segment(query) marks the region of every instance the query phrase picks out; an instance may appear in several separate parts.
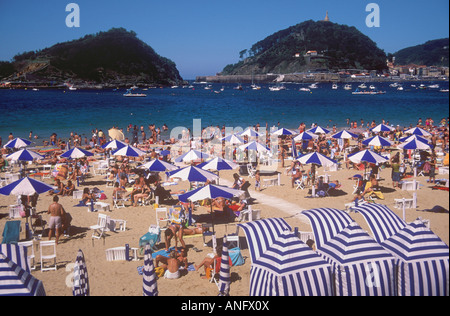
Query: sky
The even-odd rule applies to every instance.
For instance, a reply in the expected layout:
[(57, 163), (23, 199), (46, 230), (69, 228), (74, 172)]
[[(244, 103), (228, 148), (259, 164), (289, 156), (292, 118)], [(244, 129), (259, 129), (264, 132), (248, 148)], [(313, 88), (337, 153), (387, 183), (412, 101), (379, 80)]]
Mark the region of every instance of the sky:
[[(239, 52), (250, 47), (257, 42), (278, 31), (308, 20), (323, 20), (328, 10), (331, 22), (353, 26), (376, 42), (378, 46), (387, 53), (393, 53), (403, 48), (425, 43), (426, 41), (449, 36), (449, 0), (430, 0), (426, 1), (410, 0), (275, 0), (189, 0), (173, 0), (169, 1), (153, 0), (47, 0), (43, 1), (31, 0), (0, 0), (0, 61), (10, 61), (16, 54), (45, 48), (61, 42), (77, 39), (86, 35), (108, 30), (114, 27), (121, 27), (136, 32), (138, 37), (149, 45), (160, 55), (173, 60), (184, 79), (193, 79), (201, 75), (214, 75), (222, 70), (225, 66), (239, 61)], [(80, 26), (71, 28), (66, 25), (66, 17), (71, 13), (66, 11), (66, 6), (70, 3), (76, 3), (80, 9)], [(365, 10), (369, 3), (375, 3), (379, 6), (380, 27), (368, 27), (365, 20), (370, 13)]]

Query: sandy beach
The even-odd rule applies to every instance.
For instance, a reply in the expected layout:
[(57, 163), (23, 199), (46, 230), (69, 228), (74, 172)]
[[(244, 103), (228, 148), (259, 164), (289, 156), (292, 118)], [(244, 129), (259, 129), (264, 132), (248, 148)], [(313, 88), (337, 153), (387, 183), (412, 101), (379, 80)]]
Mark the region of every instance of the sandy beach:
[[(91, 236), (93, 231), (88, 228), (97, 222), (98, 213), (88, 212), (88, 207), (73, 207), (79, 202), (71, 197), (61, 197), (60, 202), (73, 219), (70, 237), (62, 237), (57, 247), (57, 271), (40, 272), (37, 240), (35, 244), (37, 269), (31, 273), (44, 283), (46, 294), (50, 296), (71, 296), (71, 268), (70, 263), (75, 261), (79, 248), (84, 252), (89, 275), (91, 296), (142, 296), (142, 276), (138, 274), (138, 268), (144, 264), (143, 255), (139, 254), (139, 261), (121, 261), (107, 262), (105, 249), (123, 246), (138, 247), (139, 238), (147, 232), (150, 225), (156, 224), (155, 210), (151, 205), (113, 209), (112, 186), (106, 186), (105, 176), (99, 175), (89, 178), (79, 189), (96, 187), (105, 192), (107, 198), (104, 202), (111, 204), (111, 211), (106, 213), (112, 218), (126, 220), (126, 231), (106, 232), (106, 238), (93, 240)], [(252, 185), (249, 190), (252, 197), (256, 199), (253, 209), (260, 209), (262, 218), (283, 217), (293, 228), (298, 227), (300, 231), (312, 231), (311, 227), (306, 217), (300, 213), (304, 210), (322, 207), (329, 207), (344, 210), (346, 205), (353, 197), (352, 193), (355, 181), (350, 179), (354, 174), (361, 173), (354, 170), (343, 169), (326, 172), (332, 181), (338, 180), (341, 184), (340, 193), (335, 196), (320, 198), (307, 198), (310, 194), (308, 187), (304, 190), (291, 188), (291, 178), (286, 173), (286, 168), (290, 166), (291, 160), (286, 160), (284, 169), (279, 165), (278, 170), (281, 174), (281, 186), (263, 187), (261, 192), (254, 192), (255, 179), (244, 176)], [(417, 192), (418, 209), (406, 209), (406, 221), (411, 222), (419, 217), (429, 220), (433, 231), (447, 244), (449, 243), (449, 192), (444, 190), (433, 190), (427, 181), (428, 177), (421, 176), (416, 179), (420, 182), (420, 188)], [(173, 280), (159, 278), (158, 283), (159, 296), (217, 296), (217, 285), (201, 278), (204, 273), (202, 268), (200, 271), (183, 272), (181, 279)], [(245, 260), (245, 265), (231, 267), (231, 296), (248, 296), (251, 262), (242, 229), (240, 233), (241, 250)], [(386, 205), (402, 218), (402, 209), (396, 209), (394, 199), (411, 198), (414, 191), (406, 191), (392, 189), (391, 168), (382, 169), (380, 184), (384, 192), (385, 199), (376, 202)], [(188, 256), (189, 263), (198, 264), (212, 251), (212, 247), (204, 246), (202, 236), (184, 238), (189, 251)], [(16, 196), (0, 196), (0, 229), (2, 232), (8, 217), (9, 205), (15, 204)], [(220, 246), (223, 235), (235, 232), (237, 222), (232, 223), (219, 223), (214, 226)], [(48, 220), (47, 210), (52, 201), (52, 196), (41, 194), (37, 206), (37, 212), (42, 215), (44, 220)], [(221, 184), (232, 184), (235, 170), (220, 172)], [(362, 216), (351, 212), (351, 217), (362, 227), (370, 233), (370, 229)], [(173, 191), (188, 188), (188, 182), (181, 182), (177, 185), (168, 187)], [(424, 211), (437, 206), (443, 207), (447, 212), (439, 213)], [(208, 214), (208, 208), (199, 207), (193, 215)], [(436, 179), (449, 179), (448, 174), (438, 174)], [(324, 169), (319, 167), (319, 175), (325, 174)], [(53, 179), (45, 179), (46, 183), (53, 184)], [(26, 219), (21, 219), (23, 228)], [(164, 242), (158, 246), (164, 249)], [(200, 251), (193, 251), (194, 246)]]

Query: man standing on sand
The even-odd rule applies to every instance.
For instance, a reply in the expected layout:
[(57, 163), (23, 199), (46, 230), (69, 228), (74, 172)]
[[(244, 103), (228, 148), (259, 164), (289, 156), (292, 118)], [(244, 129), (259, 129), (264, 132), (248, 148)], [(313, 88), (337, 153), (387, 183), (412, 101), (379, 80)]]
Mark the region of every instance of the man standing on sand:
[(51, 216), (49, 222), (49, 239), (50, 241), (54, 230), (56, 239), (56, 244), (58, 244), (59, 237), (61, 233), (62, 225), (66, 213), (62, 205), (58, 203), (59, 199), (57, 195), (53, 197), (53, 203), (49, 206), (48, 213)]

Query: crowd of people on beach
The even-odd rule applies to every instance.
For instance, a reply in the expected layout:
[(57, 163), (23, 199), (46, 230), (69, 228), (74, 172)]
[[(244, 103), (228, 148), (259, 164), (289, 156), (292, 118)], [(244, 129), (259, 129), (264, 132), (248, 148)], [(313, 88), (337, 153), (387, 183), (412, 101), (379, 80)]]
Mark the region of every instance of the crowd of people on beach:
[[(129, 199), (131, 206), (137, 206), (138, 202), (157, 195), (161, 205), (165, 198), (170, 198), (171, 194), (161, 186), (161, 178), (156, 174), (145, 174), (135, 168), (146, 159), (163, 159), (169, 162), (182, 152), (173, 151), (168, 155), (160, 156), (155, 149), (154, 144), (168, 149), (179, 143), (185, 143), (188, 148), (199, 148), (213, 155), (237, 160), (242, 153), (245, 161), (249, 161), (250, 155), (248, 151), (239, 152), (236, 146), (230, 150), (220, 139), (225, 137), (226, 127), (212, 126), (202, 129), (202, 139), (193, 138), (189, 129), (183, 132), (181, 139), (161, 139), (161, 131), (169, 131), (165, 123), (161, 129), (152, 124), (148, 126), (148, 137), (144, 127), (130, 124), (126, 128), (132, 139), (125, 137), (124, 142), (135, 146), (147, 152), (146, 156), (137, 158), (121, 157), (114, 157), (114, 162), (110, 163), (104, 179), (113, 183), (113, 198)], [(73, 132), (65, 141), (53, 133), (49, 140), (43, 140), (43, 146), (55, 146), (54, 150), (48, 152), (45, 159), (37, 161), (38, 165), (50, 164), (59, 168), (52, 171), (56, 189), (48, 192), (55, 197), (48, 209), (49, 219), (49, 240), (55, 232), (57, 242), (63, 230), (69, 225), (65, 217), (67, 213), (58, 201), (60, 197), (72, 196), (78, 185), (82, 185), (92, 171), (92, 161), (87, 158), (72, 160), (62, 159), (59, 155), (70, 146), (79, 146), (89, 150), (104, 159), (111, 157), (111, 150), (101, 148), (111, 139), (100, 129), (93, 129), (90, 139)], [(261, 139), (269, 146), (277, 145), (276, 159), (291, 177), (293, 189), (300, 181), (307, 187), (314, 187), (317, 192), (321, 191), (324, 184), (323, 178), (316, 179), (316, 165), (312, 164), (306, 168), (293, 158), (290, 166), (285, 166), (285, 160), (295, 152), (300, 153), (318, 152), (333, 159), (344, 158), (344, 153), (349, 154), (365, 149), (362, 140), (374, 135), (370, 130), (376, 126), (375, 121), (365, 123), (362, 119), (358, 122), (347, 119), (348, 128), (358, 133), (357, 145), (351, 148), (348, 140), (341, 141), (325, 135), (302, 142), (293, 142), (293, 136), (283, 136), (277, 139), (275, 143), (271, 142), (269, 133)], [(172, 224), (165, 231), (165, 249), (170, 256), (157, 256), (156, 267), (162, 267), (167, 278), (179, 278), (179, 266), (187, 268), (187, 249), (183, 236), (203, 233), (205, 228), (201, 226), (190, 228), (177, 224)], [(428, 165), (430, 183), (435, 180), (436, 160), (436, 151), (438, 146), (443, 153), (448, 153), (449, 135), (449, 118), (443, 118), (437, 127), (432, 119), (427, 118), (424, 123), (420, 118), (416, 125), (431, 133), (429, 141), (431, 151), (420, 159)], [(236, 201), (230, 201), (219, 199), (212, 201), (212, 208), (216, 211), (228, 210), (237, 215), (247, 206), (249, 180), (245, 180), (242, 176), (235, 174), (233, 188), (246, 191), (246, 198)], [(400, 179), (405, 172), (405, 160), (412, 160), (412, 152), (405, 150), (394, 154), (387, 163), (392, 169), (392, 180), (394, 189), (398, 187)], [(368, 168), (372, 171), (370, 177), (358, 191), (352, 200), (361, 199), (368, 195), (374, 194), (382, 198), (377, 189), (379, 185), (377, 175), (378, 165), (363, 165), (364, 169)], [(381, 136), (391, 140), (394, 145), (392, 148), (369, 148), (382, 154), (394, 150), (407, 129), (396, 126), (391, 131), (379, 133)], [(84, 206), (107, 197), (91, 188), (85, 187), (78, 206)], [(195, 271), (203, 267), (205, 271), (210, 270), (217, 255), (206, 257), (201, 264), (195, 266)], [(0, 157), (0, 169), (4, 170), (6, 165), (5, 156), (10, 153), (10, 149), (2, 147)], [(254, 177), (255, 190), (261, 190), (261, 175), (257, 167)], [(343, 166), (349, 169), (362, 170), (360, 165), (347, 160)], [(177, 241), (181, 243), (181, 251), (170, 252), (171, 239), (175, 239), (175, 250), (178, 250)], [(252, 127), (256, 131), (269, 131), (267, 123), (265, 129), (258, 124)], [(307, 130), (306, 123), (301, 123), (298, 129), (299, 133)], [(329, 181), (327, 185), (340, 186), (339, 181)], [(28, 200), (22, 203), (28, 209), (32, 207)], [(192, 205), (180, 203), (186, 209)], [(7, 139), (11, 140), (15, 137), (11, 133)], [(333, 126), (333, 133), (337, 132), (336, 126)], [(245, 136), (245, 141), (251, 140)]]

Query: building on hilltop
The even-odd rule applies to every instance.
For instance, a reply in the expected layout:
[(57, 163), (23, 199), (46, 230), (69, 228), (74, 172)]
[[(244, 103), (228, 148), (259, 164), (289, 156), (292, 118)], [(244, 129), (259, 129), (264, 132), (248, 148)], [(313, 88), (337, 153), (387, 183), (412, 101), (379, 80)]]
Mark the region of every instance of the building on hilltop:
[(326, 22), (330, 22), (329, 15), (328, 16), (328, 11), (326, 11), (326, 16), (324, 20), (322, 21)]

